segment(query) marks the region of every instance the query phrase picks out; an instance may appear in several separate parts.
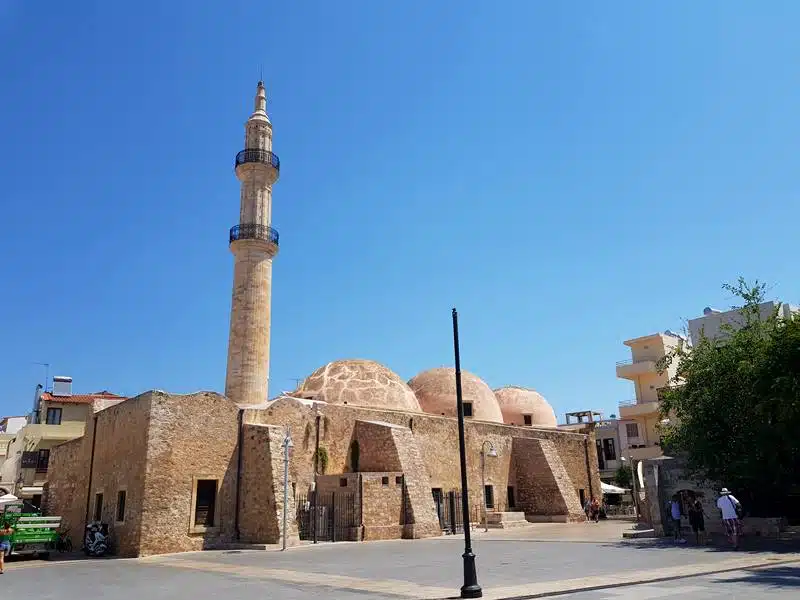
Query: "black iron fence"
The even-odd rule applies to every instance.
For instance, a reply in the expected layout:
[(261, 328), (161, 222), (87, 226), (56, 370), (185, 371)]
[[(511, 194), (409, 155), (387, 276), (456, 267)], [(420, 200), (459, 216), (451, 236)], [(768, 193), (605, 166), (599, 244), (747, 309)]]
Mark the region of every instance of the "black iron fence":
[(229, 234), (229, 243), (240, 240), (254, 239), (261, 240), (277, 245), (279, 244), (279, 232), (274, 228), (267, 225), (251, 223), (239, 224), (231, 228)]
[(323, 492), (317, 493), (313, 491), (297, 497), (297, 519), (300, 539), (335, 542), (340, 541), (357, 541), (358, 514), (356, 509), (355, 494), (339, 492)]
[[(432, 492), (441, 530), (447, 534), (452, 534), (463, 533), (464, 529), (462, 505), (462, 496), (460, 490), (452, 490), (448, 492), (443, 492), (439, 489), (434, 489)], [(476, 523), (480, 522), (482, 513), (482, 504), (475, 502), (473, 498), (470, 498), (470, 523)]]
[(269, 165), (278, 171), (280, 168), (280, 161), (277, 155), (270, 151), (261, 149), (245, 149), (236, 154), (235, 167), (248, 163), (260, 163)]

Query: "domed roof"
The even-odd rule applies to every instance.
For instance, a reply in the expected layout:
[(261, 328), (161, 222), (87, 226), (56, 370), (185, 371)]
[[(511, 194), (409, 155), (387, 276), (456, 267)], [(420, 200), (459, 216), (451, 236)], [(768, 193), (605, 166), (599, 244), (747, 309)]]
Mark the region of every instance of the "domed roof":
[[(415, 394), (422, 409), (425, 413), (456, 417), (456, 400), (455, 369), (448, 367), (429, 369), (417, 375), (407, 383)], [(463, 403), (471, 403), (472, 418), (477, 420), (503, 423), (503, 419), (497, 400), (490, 387), (478, 377), (462, 370), (461, 374)]]
[(399, 376), (386, 367), (374, 361), (358, 359), (350, 359), (331, 362), (315, 371), (305, 379), (294, 394), (300, 397), (324, 401), (330, 404), (349, 405), (402, 411), (421, 412), (420, 406), (413, 392)]
[(555, 412), (549, 403), (537, 392), (533, 390), (516, 386), (505, 386), (494, 391), (498, 403), (503, 416), (503, 421), (507, 424), (521, 426), (526, 425), (525, 416), (530, 414), (531, 420), (530, 426), (543, 427), (557, 427), (557, 421)]

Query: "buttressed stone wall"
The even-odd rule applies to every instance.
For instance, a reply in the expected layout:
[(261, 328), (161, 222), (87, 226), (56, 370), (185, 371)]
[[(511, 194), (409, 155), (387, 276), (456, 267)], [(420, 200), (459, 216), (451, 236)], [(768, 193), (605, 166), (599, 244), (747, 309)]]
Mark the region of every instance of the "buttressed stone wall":
[[(328, 455), (327, 474), (357, 471), (387, 471), (402, 470), (405, 475), (410, 475), (398, 462), (390, 445), (374, 454), (361, 446), (365, 443), (356, 432), (357, 422), (375, 422), (401, 426), (413, 440), (429, 484), (420, 483), (420, 487), (428, 492), (435, 487), (447, 491), (460, 488), (460, 478), (457, 421), (448, 417), (311, 402), (285, 397), (275, 401), (266, 409), (246, 410), (244, 418), (246, 423), (289, 425), (295, 447), (290, 466), (290, 477), (299, 492), (305, 492), (312, 487), (316, 432), (318, 421), (320, 445)], [(501, 424), (469, 420), (465, 424), (469, 484), (473, 506), (479, 506), (482, 501), (481, 488), (480, 453), (483, 442), (490, 441), (499, 455), (486, 458), (486, 483), (493, 486), (498, 508), (505, 508), (507, 486), (516, 487), (518, 466), (512, 460), (514, 438), (548, 440), (552, 442), (551, 465), (560, 463), (570, 482), (562, 481), (562, 488), (567, 495), (570, 487), (576, 503), (580, 489), (587, 496), (599, 494), (600, 482), (593, 436), (557, 430), (532, 427), (514, 427)], [(545, 513), (568, 515), (567, 501), (546, 503), (546, 497), (540, 505)], [(353, 441), (359, 441), (358, 464), (353, 464)]]
[[(243, 434), (243, 455), (240, 497), (240, 529), (241, 541), (248, 543), (280, 543), (282, 536), (282, 520), (284, 501), (284, 467), (283, 444), (285, 433), (284, 427), (273, 426), (245, 424)], [(294, 545), (299, 541), (295, 516), (296, 512), (295, 495), (289, 488), (287, 512), (288, 545)]]

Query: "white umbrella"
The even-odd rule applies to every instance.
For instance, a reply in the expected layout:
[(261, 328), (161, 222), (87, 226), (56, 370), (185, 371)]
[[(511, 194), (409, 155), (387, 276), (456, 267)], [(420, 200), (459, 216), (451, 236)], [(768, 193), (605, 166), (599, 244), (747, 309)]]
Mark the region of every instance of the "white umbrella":
[(603, 494), (623, 494), (628, 492), (630, 490), (601, 482), (601, 489)]
[(6, 494), (2, 496), (0, 496), (0, 505), (2, 505), (18, 501), (18, 498), (12, 494)]

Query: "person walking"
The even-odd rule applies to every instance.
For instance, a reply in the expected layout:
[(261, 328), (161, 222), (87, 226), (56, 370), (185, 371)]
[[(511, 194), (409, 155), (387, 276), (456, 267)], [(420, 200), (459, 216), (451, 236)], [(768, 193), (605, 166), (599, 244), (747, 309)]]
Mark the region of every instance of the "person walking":
[(700, 545), (705, 543), (705, 534), (704, 513), (701, 501), (696, 495), (691, 495), (688, 511), (689, 522), (695, 535), (696, 544)]
[(4, 521), (0, 530), (0, 574), (4, 574), (4, 560), (6, 552), (10, 552), (11, 548), (11, 537), (13, 530), (8, 521)]
[(673, 529), (673, 538), (675, 543), (684, 543), (687, 541), (681, 537), (681, 516), (682, 512), (679, 494), (674, 494), (670, 503), (670, 513)]
[(739, 541), (742, 534), (741, 518), (742, 508), (741, 503), (731, 493), (728, 489), (723, 487), (717, 500), (717, 507), (721, 512), (728, 539), (735, 549), (739, 549)]
[(600, 504), (597, 498), (594, 498), (591, 503), (591, 513), (592, 519), (595, 523), (599, 523), (600, 508)]

